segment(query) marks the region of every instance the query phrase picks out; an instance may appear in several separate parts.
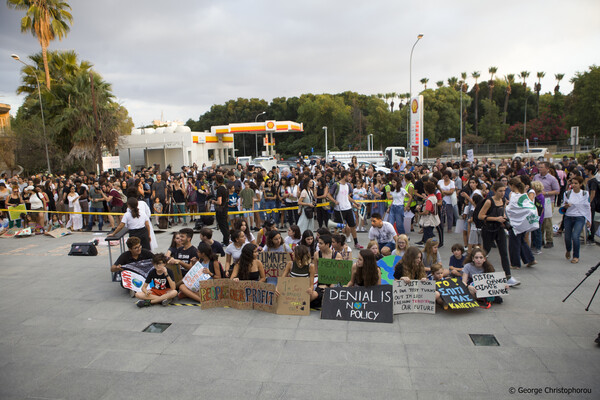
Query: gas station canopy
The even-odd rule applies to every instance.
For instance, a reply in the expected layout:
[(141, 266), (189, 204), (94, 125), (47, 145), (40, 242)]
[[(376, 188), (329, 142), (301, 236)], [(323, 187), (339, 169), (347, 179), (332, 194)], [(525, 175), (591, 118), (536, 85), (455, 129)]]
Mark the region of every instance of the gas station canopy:
[(233, 123), (228, 125), (212, 126), (211, 129), (211, 133), (218, 135), (227, 134), (266, 134), (286, 132), (303, 132), (303, 124), (291, 121), (279, 121), (269, 120), (269, 121), (253, 123)]

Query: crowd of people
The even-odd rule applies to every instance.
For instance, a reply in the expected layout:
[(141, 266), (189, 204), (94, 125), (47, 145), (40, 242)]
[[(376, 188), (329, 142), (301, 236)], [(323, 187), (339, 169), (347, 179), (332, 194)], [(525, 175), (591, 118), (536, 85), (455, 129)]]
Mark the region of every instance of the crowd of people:
[[(75, 231), (102, 230), (107, 223), (114, 234), (124, 228), (129, 229), (128, 254), (122, 256), (112, 268), (115, 273), (128, 261), (139, 257), (152, 258), (156, 266), (155, 289), (145, 289), (138, 296), (142, 306), (172, 300), (174, 289), (179, 295), (195, 299), (193, 288), (183, 287), (161, 265), (176, 264), (184, 275), (199, 262), (210, 277), (237, 279), (266, 280), (264, 269), (257, 256), (260, 251), (290, 252), (293, 260), (285, 272), (290, 276), (310, 276), (315, 283), (309, 290), (313, 301), (318, 302), (323, 286), (318, 283), (318, 258), (353, 259), (352, 247), (358, 251), (350, 281), (342, 285), (374, 285), (381, 282), (381, 274), (375, 266), (380, 257), (396, 254), (402, 257), (395, 274), (397, 279), (437, 279), (452, 275), (460, 277), (468, 283), (473, 272), (494, 270), (486, 256), (496, 248), (510, 287), (520, 284), (511, 271), (536, 265), (535, 256), (552, 247), (556, 236), (564, 234), (566, 259), (577, 264), (580, 256), (580, 238), (595, 234), (594, 215), (600, 211), (598, 159), (591, 153), (583, 166), (567, 156), (555, 164), (537, 160), (466, 160), (443, 162), (438, 158), (433, 164), (402, 162), (394, 164), (389, 172), (379, 171), (375, 165), (363, 166), (354, 157), (350, 163), (299, 160), (295, 166), (264, 168), (238, 165), (234, 168), (192, 165), (175, 172), (169, 167), (161, 172), (154, 166), (133, 172), (118, 172), (112, 175), (80, 172), (71, 176), (0, 177), (0, 209), (25, 203), (27, 210), (45, 211), (23, 215), (24, 223), (42, 231), (64, 226)], [(154, 254), (158, 248), (153, 230), (162, 223), (172, 226), (180, 225), (167, 252)], [(444, 267), (439, 251), (451, 231), (461, 234), (462, 243), (452, 243), (452, 254)], [(360, 243), (357, 233), (368, 229), (369, 243)], [(528, 216), (510, 209), (513, 203), (524, 209), (531, 205)], [(192, 246), (194, 231), (200, 234), (199, 246)], [(213, 230), (221, 231), (222, 241), (213, 240)], [(410, 235), (423, 235), (414, 244), (410, 244)], [(215, 216), (217, 226), (211, 228), (213, 222), (207, 212)], [(554, 208), (560, 207), (560, 222), (555, 215)], [(59, 211), (83, 212), (87, 214), (64, 214)], [(111, 211), (114, 215), (93, 214)], [(522, 228), (526, 221), (532, 228)]]

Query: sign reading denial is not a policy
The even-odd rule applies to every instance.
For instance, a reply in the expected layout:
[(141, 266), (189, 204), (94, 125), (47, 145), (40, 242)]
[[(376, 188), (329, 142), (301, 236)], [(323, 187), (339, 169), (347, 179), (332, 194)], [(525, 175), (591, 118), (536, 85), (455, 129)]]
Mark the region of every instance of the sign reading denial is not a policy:
[(369, 287), (349, 287), (327, 288), (324, 292), (321, 315), (321, 319), (326, 319), (389, 323), (393, 322), (392, 285), (380, 285)]

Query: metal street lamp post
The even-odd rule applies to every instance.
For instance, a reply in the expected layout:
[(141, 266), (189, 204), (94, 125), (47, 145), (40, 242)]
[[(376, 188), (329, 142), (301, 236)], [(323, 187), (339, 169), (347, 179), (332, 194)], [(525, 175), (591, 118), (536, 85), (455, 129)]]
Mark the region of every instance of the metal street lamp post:
[(44, 139), (45, 150), (47, 163), (48, 173), (51, 174), (51, 169), (49, 157), (47, 138), (46, 131), (44, 115), (42, 102), (40, 85), (39, 80), (36, 73), (35, 74), (36, 68), (22, 61), (17, 54), (11, 54), (12, 58), (30, 68), (33, 70), (33, 74), (36, 80), (38, 92), (40, 106), (41, 114)]
[(327, 164), (328, 162), (328, 153), (327, 134), (327, 126), (323, 126), (322, 128), (325, 132), (325, 160)]
[[(256, 156), (254, 157), (258, 157), (258, 144), (257, 139), (258, 135), (256, 132), (255, 137), (255, 148)], [(266, 111), (264, 111), (260, 113), (255, 117), (255, 123), (257, 122), (257, 118), (262, 115), (266, 114)]]
[(525, 104), (524, 117), (524, 152), (526, 152), (527, 144), (526, 133), (527, 115), (527, 104), (528, 100), (531, 95), (531, 92), (526, 98)]
[(419, 33), (416, 40), (411, 49), (409, 67), (409, 103), (407, 121), (407, 144), (408, 148), (407, 149), (409, 153), (412, 157), (412, 153), (410, 137), (410, 112), (412, 100), (412, 57), (414, 49), (420, 39), (422, 39), (424, 35)]

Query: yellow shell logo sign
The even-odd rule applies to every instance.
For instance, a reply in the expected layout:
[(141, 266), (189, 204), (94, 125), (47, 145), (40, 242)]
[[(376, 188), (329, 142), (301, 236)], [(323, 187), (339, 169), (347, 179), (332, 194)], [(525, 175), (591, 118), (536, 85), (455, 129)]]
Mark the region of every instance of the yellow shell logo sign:
[(418, 103), (417, 99), (413, 99), (411, 105), (411, 107), (412, 113), (416, 113), (418, 109)]
[(271, 121), (270, 120), (267, 124), (267, 128), (269, 129), (273, 129), (274, 127), (274, 123)]

